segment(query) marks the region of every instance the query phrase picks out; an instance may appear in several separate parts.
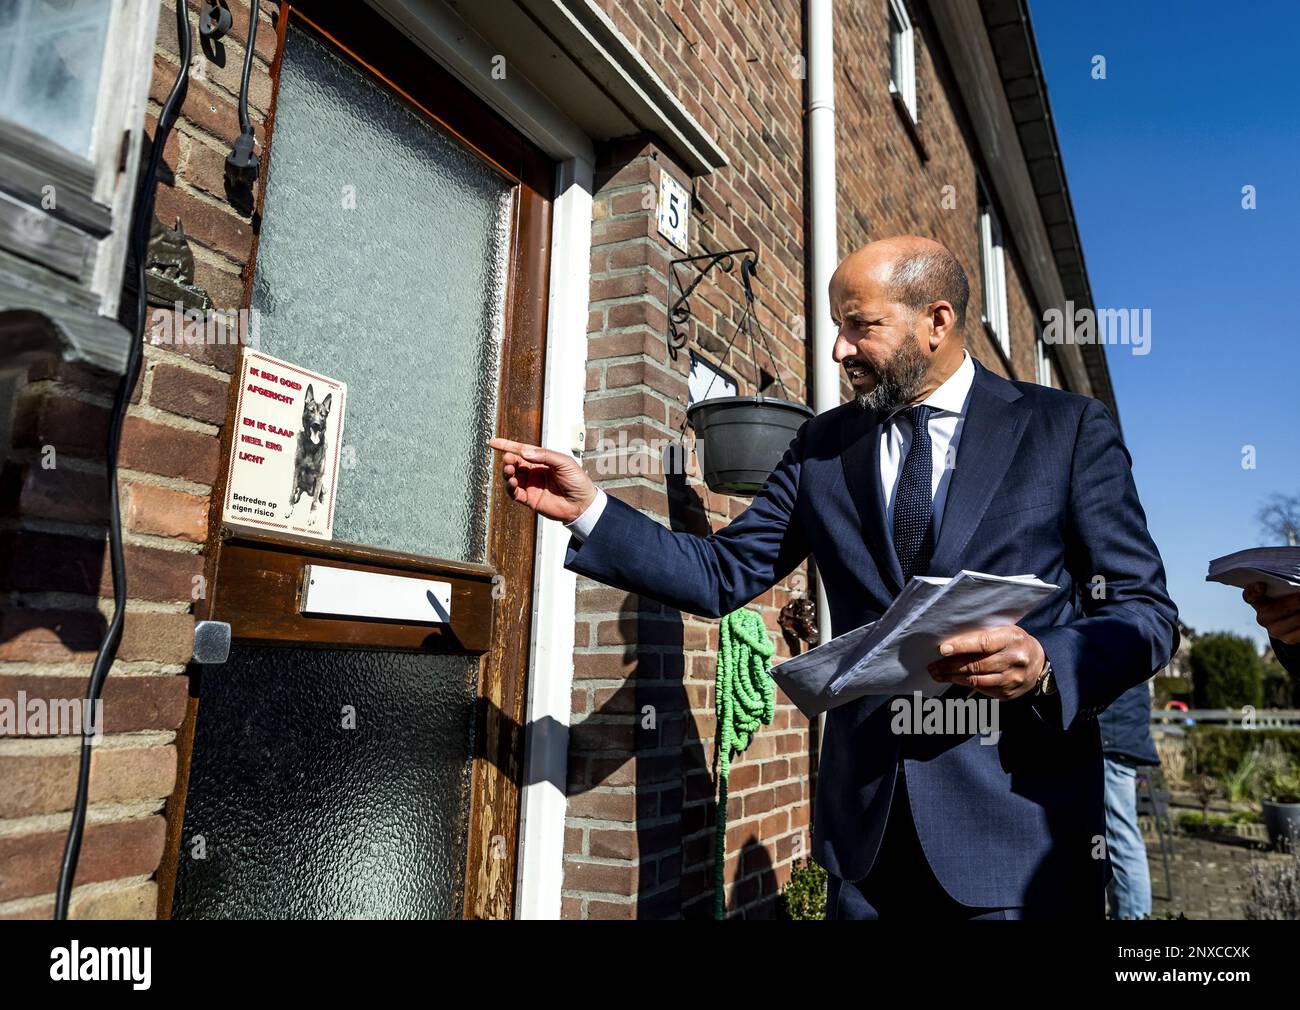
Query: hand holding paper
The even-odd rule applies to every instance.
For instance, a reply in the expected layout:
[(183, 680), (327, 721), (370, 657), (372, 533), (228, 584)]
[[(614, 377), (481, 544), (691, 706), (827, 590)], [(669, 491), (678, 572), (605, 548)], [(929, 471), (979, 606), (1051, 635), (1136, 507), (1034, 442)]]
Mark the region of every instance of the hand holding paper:
[(1240, 551), (1211, 560), (1206, 580), (1243, 588), (1243, 599), (1255, 609), (1258, 622), (1271, 637), (1287, 645), (1300, 645), (1300, 546), (1255, 548)]
[[(1030, 575), (1006, 577), (963, 571), (953, 578), (913, 577), (880, 619), (784, 662), (772, 670), (773, 677), (805, 716), (809, 717), (869, 694), (908, 694), (918, 690), (928, 696), (939, 694), (948, 686), (932, 677), (930, 665), (941, 661), (947, 674), (958, 675), (978, 690), (1013, 692), (994, 696), (1011, 697), (1024, 692), (1027, 678), (1031, 687), (1042, 667), (1042, 649), (1034, 639), (1013, 626), (1057, 588)], [(959, 636), (952, 658), (940, 659), (940, 645)], [(969, 633), (997, 629), (982, 640), (967, 640)]]
[(964, 686), (999, 700), (1009, 700), (1026, 693), (1035, 687), (1045, 665), (1045, 655), (1039, 641), (1017, 625), (1005, 625), (957, 635), (940, 644), (940, 655), (946, 657), (929, 665), (930, 674), (940, 683)]

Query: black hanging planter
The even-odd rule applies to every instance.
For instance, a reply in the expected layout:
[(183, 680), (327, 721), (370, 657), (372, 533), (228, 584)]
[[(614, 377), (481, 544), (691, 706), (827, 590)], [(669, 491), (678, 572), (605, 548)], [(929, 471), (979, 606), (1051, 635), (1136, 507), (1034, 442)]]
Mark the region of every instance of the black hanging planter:
[(706, 399), (689, 406), (686, 419), (696, 433), (696, 450), (703, 477), (710, 490), (723, 494), (751, 496), (759, 491), (779, 462), (798, 429), (805, 420), (813, 416), (813, 411), (805, 405), (758, 395)]
[[(696, 432), (696, 450), (702, 474), (710, 491), (730, 495), (753, 496), (763, 487), (801, 425), (815, 414), (807, 405), (764, 396), (761, 391), (757, 395), (709, 398), (694, 403), (686, 410), (686, 421)], [(766, 335), (757, 317), (751, 278), (756, 275), (757, 253), (748, 248), (674, 260), (671, 265), (672, 276), (681, 293), (669, 309), (668, 348), (672, 358), (686, 341), (685, 333), (677, 327), (690, 319), (689, 296), (714, 265), (730, 273), (733, 256), (740, 256), (745, 308), (723, 358), (742, 331), (749, 337), (751, 355), (758, 360), (753, 328), (758, 329), (773, 365), (776, 381), (786, 390)], [(676, 272), (679, 263), (704, 264), (688, 287), (683, 288)]]

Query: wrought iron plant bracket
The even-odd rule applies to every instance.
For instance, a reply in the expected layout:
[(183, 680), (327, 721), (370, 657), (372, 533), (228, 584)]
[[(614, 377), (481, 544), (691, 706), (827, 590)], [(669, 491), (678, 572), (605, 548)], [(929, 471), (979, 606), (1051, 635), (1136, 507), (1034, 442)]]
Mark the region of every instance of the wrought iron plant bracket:
[[(734, 257), (743, 257), (742, 262), (741, 278), (747, 304), (753, 306), (754, 300), (750, 279), (756, 273), (758, 253), (748, 246), (736, 249), (675, 259), (670, 262), (670, 296), (674, 287), (679, 294), (670, 304), (667, 321), (666, 342), (670, 358), (675, 361), (679, 350), (687, 344), (689, 335), (686, 325), (691, 317), (689, 298), (701, 282), (715, 266), (720, 266), (724, 273), (729, 273), (734, 269)], [(689, 284), (684, 287), (678, 269), (683, 264), (702, 264)]]

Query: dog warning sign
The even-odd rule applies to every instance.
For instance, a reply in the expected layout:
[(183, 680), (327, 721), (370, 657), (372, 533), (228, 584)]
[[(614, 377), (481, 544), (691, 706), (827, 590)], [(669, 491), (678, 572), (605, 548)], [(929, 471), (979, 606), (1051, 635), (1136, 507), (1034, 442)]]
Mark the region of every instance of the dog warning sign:
[(344, 383), (246, 348), (242, 360), (223, 513), (224, 522), (331, 540), (347, 388)]

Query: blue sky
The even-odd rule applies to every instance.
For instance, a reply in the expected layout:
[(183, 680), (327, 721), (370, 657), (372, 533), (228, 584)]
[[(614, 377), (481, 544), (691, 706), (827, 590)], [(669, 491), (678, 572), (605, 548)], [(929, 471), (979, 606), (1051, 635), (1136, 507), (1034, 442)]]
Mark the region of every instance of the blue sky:
[[(1184, 621), (1198, 631), (1227, 630), (1265, 639), (1237, 590), (1203, 582), (1209, 558), (1265, 542), (1254, 516), (1269, 493), (1300, 494), (1300, 340), (1294, 309), (1300, 273), (1300, 99), (1296, 50), (1300, 37), (1300, 4), (1284, 0), (1226, 6), (1198, 0), (1138, 3), (1109, 0), (1031, 0), (1031, 11), (1096, 306), (1152, 309), (1151, 352), (1137, 357), (1124, 347), (1106, 348), (1121, 419), (1151, 531), (1165, 561), (1170, 587)], [(1242, 209), (1242, 186), (1255, 186), (1257, 210)], [(1096, 54), (1106, 58), (1106, 80), (1091, 78)], [(1243, 449), (1255, 446), (1256, 469), (1243, 469)]]

